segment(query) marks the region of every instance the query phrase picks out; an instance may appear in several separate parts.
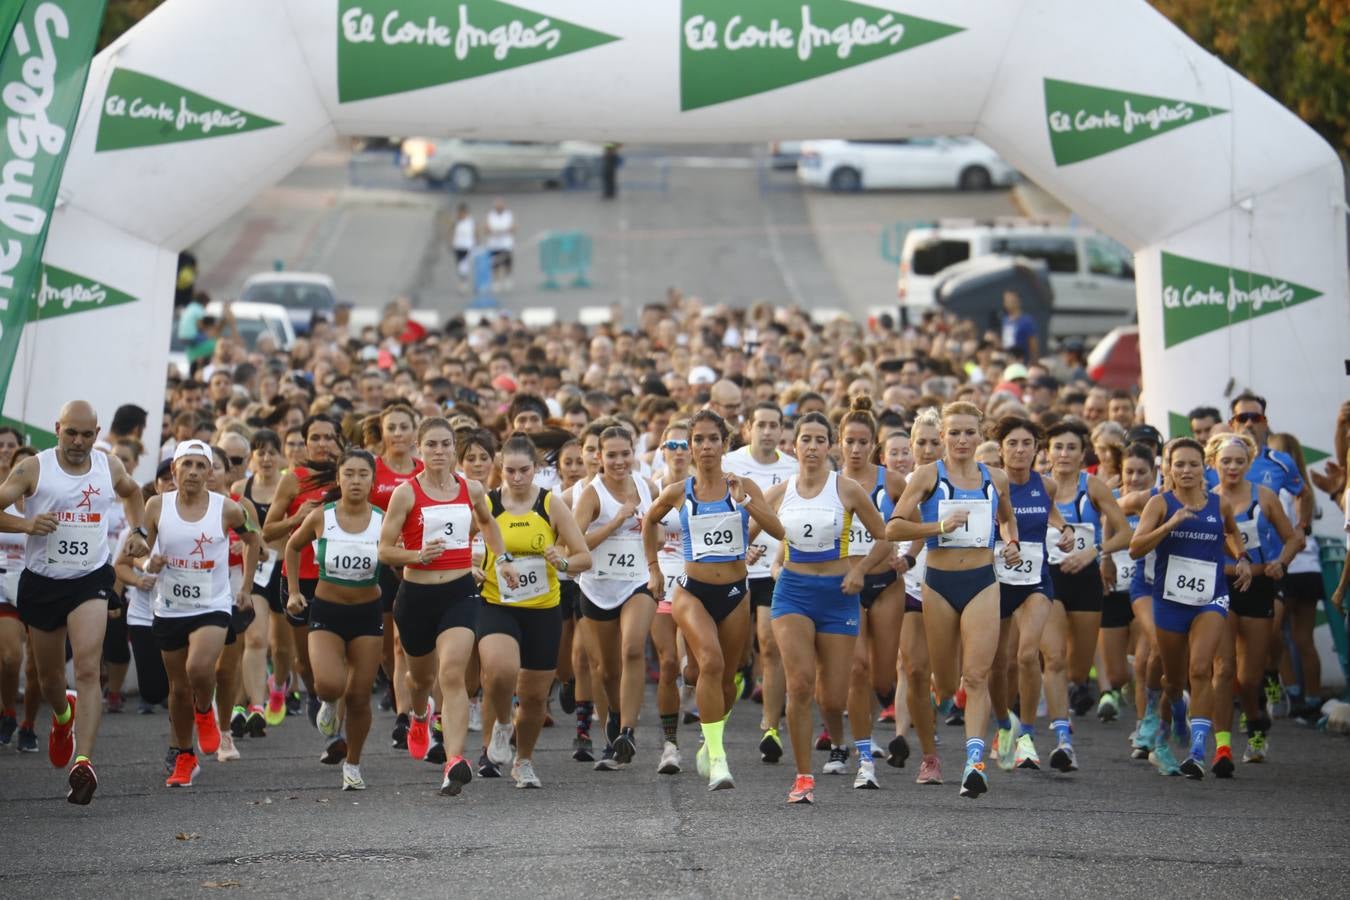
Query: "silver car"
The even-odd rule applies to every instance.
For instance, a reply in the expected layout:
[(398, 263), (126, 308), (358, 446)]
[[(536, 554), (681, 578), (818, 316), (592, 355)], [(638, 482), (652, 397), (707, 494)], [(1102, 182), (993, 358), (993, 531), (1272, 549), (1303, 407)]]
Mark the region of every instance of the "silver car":
[(469, 192), (485, 181), (537, 181), (571, 187), (585, 187), (598, 174), (603, 153), (602, 145), (578, 141), (546, 142), (420, 138), (406, 138), (401, 146), (400, 159), (403, 172), (408, 178), (423, 178), (434, 185), (444, 185), (457, 192)]

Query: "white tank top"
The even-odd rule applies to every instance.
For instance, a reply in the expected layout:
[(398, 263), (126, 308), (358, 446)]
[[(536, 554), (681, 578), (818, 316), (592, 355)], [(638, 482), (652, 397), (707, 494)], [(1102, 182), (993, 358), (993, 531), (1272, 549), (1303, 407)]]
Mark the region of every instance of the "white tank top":
[(25, 500), (25, 515), (31, 518), (50, 511), (58, 516), (57, 529), (48, 535), (29, 535), (26, 539), (26, 568), (37, 574), (56, 579), (75, 579), (100, 568), (109, 561), (108, 528), (112, 506), (119, 500), (114, 493), (107, 456), (100, 452), (91, 452), (89, 456), (90, 471), (79, 475), (68, 474), (59, 466), (56, 449), (48, 449), (38, 453), (39, 475), (36, 492)]
[(784, 526), (788, 550), (785, 559), (808, 562), (847, 557), (847, 530), (845, 509), (839, 493), (837, 472), (829, 472), (826, 481), (817, 495), (809, 499), (801, 497), (797, 490), (797, 475), (790, 476), (777, 515)]
[(657, 559), (661, 573), (665, 577), (668, 594), (667, 599), (674, 579), (684, 574), (685, 566), (683, 551), (683, 530), (681, 526), (681, 506), (675, 506), (660, 521), (662, 542), (658, 550)]
[[(752, 480), (764, 493), (773, 486), (787, 480), (797, 473), (798, 465), (795, 459), (778, 450), (774, 461), (767, 465), (758, 462), (752, 455), (750, 447), (746, 446), (724, 456), (723, 468), (726, 472)], [(756, 563), (747, 566), (747, 574), (750, 579), (771, 577), (772, 566), (781, 542), (762, 531), (753, 543), (763, 547), (764, 551)]]
[(336, 504), (329, 504), (323, 510), (323, 530), (318, 542), (317, 554), (321, 579), (340, 585), (358, 587), (379, 585), (378, 543), (383, 523), (383, 513), (372, 505), (370, 519), (362, 532), (347, 532), (337, 519)]
[[(651, 505), (652, 497), (646, 481), (639, 476), (631, 475), (639, 500), (635, 513), (609, 537), (591, 552), (593, 562), (591, 568), (580, 575), (578, 581), (585, 595), (594, 605), (603, 609), (616, 609), (633, 593), (645, 587), (648, 582), (646, 561), (642, 535), (642, 519)], [(591, 483), (599, 500), (598, 514), (590, 527), (603, 526), (612, 521), (621, 505), (605, 487), (602, 478), (598, 477)]]
[[(590, 476), (585, 476), (566, 490), (562, 489), (561, 485), (556, 485), (550, 490), (563, 501), (570, 510), (574, 510), (581, 491), (590, 482)], [(556, 574), (559, 581), (574, 581), (573, 577), (557, 570)]]
[[(125, 584), (123, 591), (124, 597), (127, 603), (126, 616), (126, 621), (129, 626), (150, 627), (153, 623), (153, 598), (156, 590), (152, 587), (149, 591), (144, 591), (131, 584)], [(124, 534), (118, 546), (119, 554), (130, 535)], [(158, 542), (155, 547), (150, 550), (152, 555), (159, 553)]]
[(162, 494), (157, 536), (158, 552), (167, 561), (158, 576), (153, 614), (165, 618), (193, 616), (209, 612), (231, 612), (232, 601), (228, 562), (229, 540), (222, 521), (225, 496), (214, 492), (208, 492), (208, 508), (202, 519), (190, 522), (183, 520), (177, 509), (177, 490)]
[[(25, 563), (27, 535), (19, 533), (0, 532), (0, 568), (3, 572), (3, 576), (0, 580), (0, 603), (17, 604), (17, 585)], [(24, 513), (15, 504), (4, 511), (13, 516), (23, 517)]]

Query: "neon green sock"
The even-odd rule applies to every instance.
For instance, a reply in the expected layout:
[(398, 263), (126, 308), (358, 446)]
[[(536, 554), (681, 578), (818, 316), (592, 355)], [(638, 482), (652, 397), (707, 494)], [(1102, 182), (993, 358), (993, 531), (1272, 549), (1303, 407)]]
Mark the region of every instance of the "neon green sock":
[(1220, 731), (1213, 733), (1216, 741), (1216, 747), (1229, 747), (1231, 750), (1231, 733), (1227, 731)]
[(68, 701), (66, 710), (61, 714), (54, 715), (54, 718), (57, 724), (64, 725), (70, 722), (73, 716), (73, 708)]
[(725, 720), (711, 723), (707, 722), (702, 723), (701, 728), (710, 757), (725, 757), (725, 750), (723, 744), (723, 735)]
[(83, 754), (75, 756), (75, 763), (77, 764), (81, 762), (89, 762), (89, 757)]

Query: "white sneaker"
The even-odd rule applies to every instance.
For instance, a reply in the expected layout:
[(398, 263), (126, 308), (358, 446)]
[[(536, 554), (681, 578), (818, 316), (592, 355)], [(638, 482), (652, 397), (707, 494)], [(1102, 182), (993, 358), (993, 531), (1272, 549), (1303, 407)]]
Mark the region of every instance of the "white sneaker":
[(481, 701), (476, 698), (469, 699), (468, 722), (467, 730), (471, 732), (482, 732), (483, 727)]
[(728, 767), (727, 761), (725, 756), (710, 758), (709, 791), (715, 791), (734, 788), (735, 784)]
[(535, 773), (530, 759), (519, 759), (512, 765), (511, 774), (515, 781), (515, 787), (519, 789), (541, 788), (542, 784)]
[(325, 700), (321, 702), (316, 718), (316, 726), (321, 735), (330, 739), (338, 733), (338, 709), (337, 704)]
[(879, 783), (877, 779), (874, 760), (869, 759), (860, 760), (853, 785), (854, 789), (879, 789)]
[(216, 756), (219, 762), (225, 762), (241, 759), (240, 751), (236, 748), (232, 734), (226, 728), (221, 735), (219, 745)]
[(673, 775), (681, 772), (681, 755), (678, 747), (674, 742), (664, 741), (663, 748), (657, 772), (660, 774)]
[(514, 757), (514, 750), (511, 744), (511, 738), (514, 733), (514, 725), (510, 723), (494, 723), (492, 727), (491, 736), (486, 752), (488, 759), (498, 766), (505, 765), (511, 762)]
[(362, 777), (359, 766), (344, 762), (342, 765), (342, 791), (356, 791), (365, 790), (367, 786)]
[(706, 742), (702, 742), (696, 754), (696, 770), (700, 777), (708, 778), (710, 774), (709, 754)]

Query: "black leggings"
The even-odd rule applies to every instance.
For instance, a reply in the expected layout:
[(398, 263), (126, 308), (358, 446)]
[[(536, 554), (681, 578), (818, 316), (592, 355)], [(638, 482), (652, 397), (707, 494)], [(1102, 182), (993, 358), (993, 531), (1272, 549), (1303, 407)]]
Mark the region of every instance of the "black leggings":
[(125, 665), (131, 663), (131, 654), (128, 643), (128, 636), (125, 615), (125, 609), (122, 614), (114, 618), (108, 618), (103, 647), (104, 661), (109, 664), (120, 664)]
[(129, 634), (131, 649), (134, 656), (140, 695), (144, 702), (154, 705), (160, 704), (167, 699), (169, 688), (167, 675), (159, 647), (154, 639), (151, 626), (129, 626), (127, 630)]

